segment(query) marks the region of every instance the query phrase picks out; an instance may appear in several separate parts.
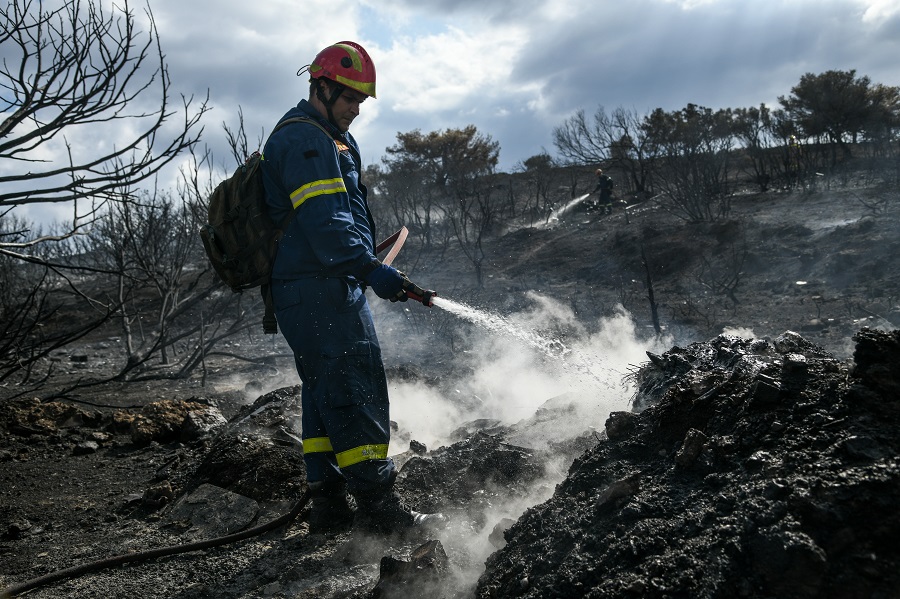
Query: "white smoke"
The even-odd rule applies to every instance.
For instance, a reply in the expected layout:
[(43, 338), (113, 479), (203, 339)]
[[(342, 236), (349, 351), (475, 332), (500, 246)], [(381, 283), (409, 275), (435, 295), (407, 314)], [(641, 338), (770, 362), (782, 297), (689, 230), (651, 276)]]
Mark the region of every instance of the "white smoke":
[(738, 337), (744, 339), (757, 339), (756, 335), (751, 328), (743, 327), (727, 327), (722, 330), (722, 335)]
[[(436, 309), (443, 309), (476, 326), (465, 336), (466, 350), (458, 352), (458, 359), (467, 361), (466, 376), (442, 385), (443, 392), (422, 383), (390, 383), (392, 417), (406, 434), (433, 449), (453, 441), (447, 436), (459, 427), (479, 419), (497, 420), (516, 431), (505, 439), (513, 445), (541, 449), (593, 432), (598, 437), (611, 410), (627, 410), (632, 393), (625, 377), (630, 369), (647, 360), (646, 351), (662, 352), (673, 344), (670, 338), (641, 339), (632, 316), (619, 305), (612, 315), (591, 323), (581, 322), (568, 306), (552, 298), (529, 291), (530, 308), (521, 312), (504, 316), (486, 312), (447, 300), (436, 302)], [(492, 504), (486, 513), (455, 515), (439, 539), (450, 557), (456, 589), (463, 592), (473, 589), (488, 557), (497, 549), (495, 527), (517, 520), (526, 509), (547, 500), (569, 469), (568, 457), (546, 465), (546, 476), (522, 496), (510, 497), (506, 490), (492, 489), (489, 481), (484, 492), (506, 499)]]
[(566, 401), (575, 405), (573, 429), (555, 431), (559, 441), (583, 434), (587, 428), (580, 416), (588, 416), (594, 429), (601, 426), (610, 411), (626, 409), (632, 392), (624, 378), (629, 369), (647, 360), (646, 351), (660, 352), (671, 346), (670, 338), (639, 338), (634, 319), (619, 305), (613, 315), (591, 323), (581, 322), (569, 307), (549, 297), (529, 291), (530, 306), (527, 310), (506, 316), (490, 313), (448, 300), (435, 304), (477, 325), (466, 337), (467, 348), (457, 359), (467, 361), (466, 377), (442, 385), (443, 393), (422, 383), (390, 382), (392, 419), (413, 438), (432, 448), (449, 442), (448, 434), (470, 421), (489, 418), (510, 426), (533, 416), (541, 407)]

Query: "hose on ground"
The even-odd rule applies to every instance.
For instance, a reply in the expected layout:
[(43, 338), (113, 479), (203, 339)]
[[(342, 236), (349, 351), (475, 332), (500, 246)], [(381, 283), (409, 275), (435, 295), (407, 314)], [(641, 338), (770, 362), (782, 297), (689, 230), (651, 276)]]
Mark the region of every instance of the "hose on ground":
[(110, 557), (57, 571), (8, 587), (0, 592), (0, 599), (7, 599), (49, 584), (111, 567), (216, 547), (253, 537), (288, 524), (304, 509), (309, 500), (309, 492), (306, 491), (289, 512), (269, 522), (244, 531), (211, 539)]

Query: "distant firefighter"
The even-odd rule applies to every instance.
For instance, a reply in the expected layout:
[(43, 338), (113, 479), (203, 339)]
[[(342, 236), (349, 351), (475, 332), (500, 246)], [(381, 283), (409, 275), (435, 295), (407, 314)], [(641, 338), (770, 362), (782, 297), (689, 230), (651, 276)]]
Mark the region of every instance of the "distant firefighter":
[(612, 192), (614, 185), (613, 179), (609, 176), (604, 174), (603, 170), (598, 168), (596, 172), (598, 179), (597, 185), (591, 193), (595, 193), (599, 192), (599, 205), (601, 210), (605, 211), (606, 215), (612, 213)]

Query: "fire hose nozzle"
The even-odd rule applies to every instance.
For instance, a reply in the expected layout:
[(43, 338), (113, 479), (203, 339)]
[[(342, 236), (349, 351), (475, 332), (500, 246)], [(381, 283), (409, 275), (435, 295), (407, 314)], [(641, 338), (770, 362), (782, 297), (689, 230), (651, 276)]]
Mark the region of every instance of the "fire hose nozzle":
[(438, 295), (436, 292), (431, 290), (418, 289), (415, 291), (421, 291), (421, 294), (408, 290), (406, 292), (407, 297), (416, 301), (420, 302), (427, 307), (433, 307), (433, 298)]

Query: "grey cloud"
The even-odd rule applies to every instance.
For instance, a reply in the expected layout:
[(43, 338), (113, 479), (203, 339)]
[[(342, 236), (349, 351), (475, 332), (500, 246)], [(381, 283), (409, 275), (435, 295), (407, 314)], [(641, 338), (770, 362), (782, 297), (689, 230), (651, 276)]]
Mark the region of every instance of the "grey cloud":
[[(633, 0), (627, 3), (592, 2), (560, 23), (539, 18), (538, 11), (546, 3), (535, 0), (485, 3), (481, 0), (409, 0), (395, 5), (413, 12), (431, 23), (445, 23), (477, 35), (491, 36), (491, 24), (517, 25), (528, 30), (528, 42), (511, 66), (512, 86), (538, 86), (548, 108), (540, 114), (527, 106), (537, 93), (519, 94), (501, 89), (474, 90), (462, 110), (475, 106), (474, 114), (461, 116), (459, 111), (404, 113), (393, 110), (388, 100), (381, 100), (379, 116), (360, 137), (367, 162), (382, 158), (386, 147), (396, 142), (396, 133), (417, 129), (427, 131), (473, 124), (501, 143), (501, 163), (506, 169), (549, 146), (552, 129), (579, 108), (591, 112), (601, 105), (610, 108), (621, 106), (644, 111), (659, 107), (672, 111), (690, 102), (714, 108), (748, 106), (775, 102), (778, 95), (786, 95), (804, 72), (852, 68), (876, 81), (895, 84), (882, 74), (898, 72), (888, 57), (896, 56), (899, 16), (867, 35), (857, 3), (846, 0), (814, 3), (713, 3), (690, 10), (658, 0)], [(266, 128), (305, 93), (305, 82), (291, 80), (301, 60), (282, 55), (260, 56), (228, 46), (221, 33), (206, 31), (198, 22), (210, 7), (196, 1), (189, 10), (178, 8), (188, 23), (167, 44), (167, 31), (161, 30), (178, 89), (211, 90), (214, 118), (207, 122), (206, 137), (219, 136), (222, 120), (232, 123), (241, 104), (250, 130)], [(211, 20), (220, 27), (227, 22), (228, 7), (219, 7), (227, 16)], [(246, 8), (235, 8), (232, 14), (247, 15)], [(881, 52), (878, 45), (895, 51)], [(405, 34), (415, 34), (414, 24)]]
[[(389, 93), (379, 100), (379, 117), (358, 134), (367, 163), (380, 159), (399, 133), (416, 129), (428, 131), (472, 124), (501, 143), (501, 167), (508, 168), (550, 146), (552, 129), (580, 108), (591, 114), (598, 106), (674, 110), (690, 102), (715, 108), (752, 106), (788, 94), (803, 73), (852, 68), (876, 82), (900, 85), (900, 68), (895, 58), (900, 52), (900, 13), (878, 26), (863, 24), (860, 4), (854, 0), (832, 0), (746, 3), (714, 2), (689, 10), (663, 0), (631, 0), (627, 2), (581, 2), (581, 11), (548, 19), (541, 15), (549, 1), (529, 0), (403, 0), (390, 6), (411, 11), (415, 19), (396, 33), (415, 43), (419, 31), (415, 16), (425, 20), (428, 33), (450, 26), (487, 40), (498, 25), (514, 25), (527, 31), (527, 42), (509, 67), (511, 80), (473, 91), (457, 108), (436, 112), (424, 107), (406, 113), (392, 106)], [(323, 16), (311, 4), (283, 5), (283, 15), (264, 15), (243, 2), (202, 0), (152, 0), (174, 92), (203, 97), (209, 88), (213, 110), (205, 120), (204, 140), (221, 159), (229, 158), (220, 123), (236, 124), (238, 105), (242, 106), (251, 138), (270, 130), (276, 119), (306, 94), (306, 83), (294, 74), (314, 53), (322, 39), (345, 37), (354, 8)], [(377, 16), (388, 10), (371, 1), (365, 9), (377, 17), (359, 25), (360, 35), (387, 47), (391, 42)], [(316, 13), (318, 20), (312, 30), (303, 24)], [(493, 60), (489, 53), (480, 60)]]
[(560, 28), (543, 27), (537, 30), (513, 75), (519, 80), (544, 79), (547, 92), (563, 114), (596, 102), (641, 107), (675, 107), (685, 100), (714, 107), (722, 101), (732, 106), (746, 106), (774, 100), (775, 93), (786, 94), (804, 72), (851, 67), (847, 64), (858, 58), (860, 75), (878, 52), (869, 46), (867, 57), (856, 49), (854, 39), (867, 39), (854, 2), (832, 2), (815, 11), (806, 3), (781, 3), (777, 12), (765, 4), (711, 6), (685, 11), (675, 5), (643, 1), (606, 9), (603, 4)]

